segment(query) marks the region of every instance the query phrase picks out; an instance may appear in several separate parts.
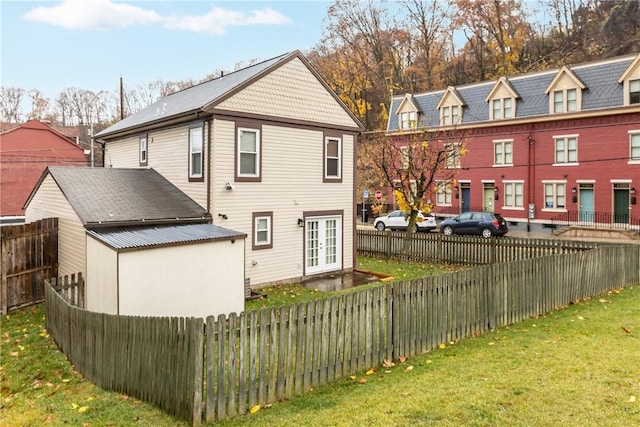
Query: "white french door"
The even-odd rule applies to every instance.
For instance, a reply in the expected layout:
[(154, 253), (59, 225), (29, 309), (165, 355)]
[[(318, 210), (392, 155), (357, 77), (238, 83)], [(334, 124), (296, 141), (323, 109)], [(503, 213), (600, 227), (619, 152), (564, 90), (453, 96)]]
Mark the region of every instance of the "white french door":
[(329, 216), (327, 217), (307, 217), (305, 223), (305, 257), (306, 275), (342, 269), (342, 216)]

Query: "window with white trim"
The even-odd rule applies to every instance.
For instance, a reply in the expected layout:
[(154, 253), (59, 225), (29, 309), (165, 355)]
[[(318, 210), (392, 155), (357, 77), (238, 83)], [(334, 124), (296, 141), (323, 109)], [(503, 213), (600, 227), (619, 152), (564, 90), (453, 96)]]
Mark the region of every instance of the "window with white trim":
[(577, 89), (573, 88), (574, 89), (568, 89), (558, 90), (553, 92), (554, 102), (554, 113), (558, 113), (571, 112), (578, 111), (577, 96)]
[(256, 129), (238, 127), (237, 132), (237, 173), (237, 177), (246, 177), (253, 178), (260, 177), (260, 131)]
[(446, 181), (438, 181), (436, 184), (436, 204), (439, 206), (451, 206), (451, 186), (450, 182)]
[(145, 135), (140, 137), (139, 142), (139, 165), (142, 166), (146, 166), (148, 163), (147, 152), (148, 148), (148, 142), (147, 135)]
[(273, 214), (272, 212), (257, 212), (253, 214), (253, 241), (252, 248), (253, 250), (273, 248), (272, 238), (273, 234), (272, 224)]
[(629, 103), (632, 104), (640, 104), (640, 79), (638, 80), (633, 80), (629, 81)]
[(417, 112), (413, 111), (406, 111), (408, 112), (403, 112), (400, 114), (401, 124), (401, 129), (413, 129), (417, 127)]
[(405, 146), (400, 148), (401, 161), (401, 165), (400, 165), (402, 169), (406, 169), (409, 167), (410, 163), (410, 148), (409, 146)]
[(513, 100), (512, 98), (503, 98), (499, 99), (492, 99), (492, 119), (495, 120), (508, 119), (513, 118), (513, 110), (512, 106)]
[(630, 133), (630, 160), (635, 162), (636, 161), (640, 162), (640, 132), (638, 133)]
[(566, 182), (543, 182), (544, 190), (544, 209), (566, 209)]
[(513, 144), (513, 140), (499, 140), (494, 142), (494, 166), (513, 165), (513, 155), (512, 150)]
[(447, 144), (445, 147), (446, 157), (446, 161), (445, 165), (447, 169), (455, 169), (461, 167), (460, 159), (461, 155), (461, 149), (459, 144)]
[(326, 137), (324, 151), (325, 155), (324, 164), (324, 176), (325, 180), (341, 180), (341, 139), (334, 137)]
[(523, 198), (524, 183), (520, 182), (504, 182), (504, 208), (524, 208), (524, 196)]
[(441, 124), (446, 125), (459, 124), (461, 119), (460, 116), (460, 105), (451, 105), (449, 106), (445, 106), (441, 108)]
[(554, 164), (578, 163), (577, 150), (577, 136), (567, 136), (565, 137), (554, 137), (555, 143), (555, 159)]
[(201, 124), (196, 127), (189, 127), (189, 178), (198, 180), (203, 178), (203, 129)]

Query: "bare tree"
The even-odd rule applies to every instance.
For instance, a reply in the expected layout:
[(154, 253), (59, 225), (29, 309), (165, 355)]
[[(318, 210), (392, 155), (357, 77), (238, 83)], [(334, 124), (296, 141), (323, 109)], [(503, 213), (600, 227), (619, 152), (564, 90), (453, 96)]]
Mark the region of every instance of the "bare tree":
[(6, 87), (2, 86), (0, 100), (0, 116), (2, 121), (11, 122), (20, 122), (22, 117), (21, 112), (21, 105), (26, 92), (24, 89), (16, 87)]
[(29, 118), (42, 119), (49, 113), (49, 107), (50, 101), (40, 91), (36, 89), (31, 89), (28, 93), (31, 100), (31, 111), (29, 114)]

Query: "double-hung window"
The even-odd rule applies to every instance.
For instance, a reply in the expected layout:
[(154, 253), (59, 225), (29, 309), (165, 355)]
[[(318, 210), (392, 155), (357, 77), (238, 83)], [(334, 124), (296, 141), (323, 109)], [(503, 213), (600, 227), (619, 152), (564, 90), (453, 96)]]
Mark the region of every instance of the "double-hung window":
[(273, 235), (273, 212), (255, 212), (253, 215), (253, 240), (252, 249), (254, 250), (273, 248), (273, 243), (272, 239)]
[(442, 112), (441, 124), (444, 125), (460, 124), (460, 107), (457, 105), (452, 105), (450, 106), (445, 106), (441, 108)]
[(449, 181), (438, 181), (436, 184), (436, 202), (438, 206), (451, 206), (451, 187)]
[(554, 100), (554, 113), (573, 112), (578, 110), (577, 99), (577, 89), (573, 89), (559, 90), (553, 92)]
[(260, 180), (261, 166), (260, 130), (256, 129), (239, 127), (237, 130), (237, 170), (236, 169), (237, 178), (251, 180)]
[(203, 180), (203, 167), (204, 163), (203, 148), (203, 126), (200, 124), (189, 128), (189, 180), (194, 181), (199, 181)]
[(543, 181), (544, 191), (544, 209), (566, 209), (566, 183), (562, 182), (557, 182)]
[(513, 165), (513, 152), (512, 154), (513, 140), (501, 140), (499, 141), (494, 141), (494, 166), (498, 166)]
[(640, 131), (634, 131), (630, 133), (630, 161), (634, 163), (640, 163)]
[(139, 165), (142, 166), (147, 166), (148, 162), (148, 139), (147, 135), (144, 135), (140, 137), (139, 142)]
[(412, 129), (416, 127), (417, 123), (416, 116), (416, 112), (414, 111), (408, 111), (410, 112), (405, 112), (401, 113), (400, 118), (401, 116), (401, 129)]
[(455, 169), (461, 167), (460, 159), (461, 155), (461, 149), (459, 144), (447, 144), (445, 147), (446, 156), (446, 160), (445, 165), (447, 169)]
[(504, 208), (523, 208), (524, 204), (523, 191), (524, 182), (504, 182)]
[(574, 164), (578, 162), (577, 149), (577, 136), (573, 135), (572, 136), (554, 137), (555, 143), (555, 164), (561, 164), (574, 163)]
[(503, 98), (501, 99), (494, 99), (492, 102), (492, 106), (493, 120), (497, 120), (513, 118), (512, 98)]
[(324, 146), (324, 181), (341, 181), (342, 157), (341, 159), (342, 149), (342, 142), (341, 138), (328, 136), (329, 137), (325, 137)]
[(640, 79), (638, 80), (633, 80), (629, 81), (629, 103), (632, 104), (640, 104)]

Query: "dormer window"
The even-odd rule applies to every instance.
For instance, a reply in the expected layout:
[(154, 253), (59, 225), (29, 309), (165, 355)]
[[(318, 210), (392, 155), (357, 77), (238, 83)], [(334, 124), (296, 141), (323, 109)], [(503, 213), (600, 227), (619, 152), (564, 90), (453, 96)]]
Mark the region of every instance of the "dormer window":
[(552, 114), (557, 114), (581, 111), (582, 107), (582, 92), (587, 89), (586, 85), (578, 78), (576, 74), (567, 67), (563, 67), (558, 73), (547, 88), (545, 92), (549, 97), (549, 112)]
[(403, 98), (399, 106), (397, 111), (399, 122), (399, 128), (402, 130), (415, 129), (418, 127), (418, 123), (420, 110), (419, 106), (416, 100), (412, 94), (406, 94)]
[(497, 120), (510, 119), (515, 117), (515, 113), (516, 99), (520, 97), (507, 78), (501, 77), (496, 83), (486, 97), (485, 101), (489, 103), (489, 120)]
[(639, 53), (627, 68), (617, 82), (623, 85), (623, 89), (624, 97), (623, 101), (624, 105), (631, 105), (640, 104), (640, 55)]
[(572, 112), (577, 111), (577, 89), (566, 89), (564, 90), (553, 91), (554, 103), (554, 107), (553, 112), (556, 113)]
[(417, 125), (417, 113), (414, 111), (406, 111), (408, 112), (403, 112), (400, 114), (401, 122), (401, 129), (415, 129)]
[(632, 104), (640, 104), (640, 80), (633, 80), (629, 81), (629, 103)]
[(456, 89), (453, 87), (449, 87), (444, 93), (440, 101), (437, 106), (440, 112), (440, 126), (448, 126), (462, 123), (462, 110), (465, 104), (463, 99)]

